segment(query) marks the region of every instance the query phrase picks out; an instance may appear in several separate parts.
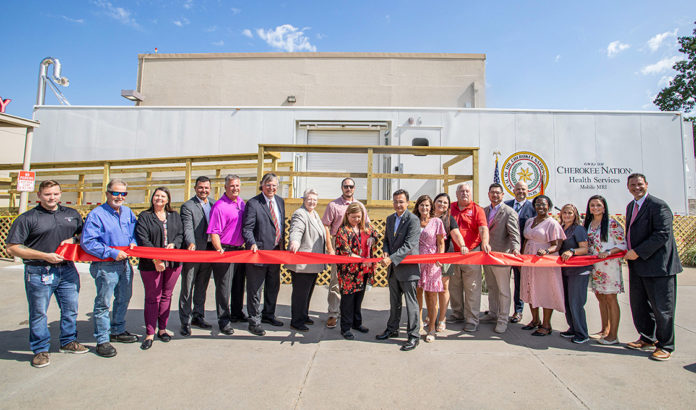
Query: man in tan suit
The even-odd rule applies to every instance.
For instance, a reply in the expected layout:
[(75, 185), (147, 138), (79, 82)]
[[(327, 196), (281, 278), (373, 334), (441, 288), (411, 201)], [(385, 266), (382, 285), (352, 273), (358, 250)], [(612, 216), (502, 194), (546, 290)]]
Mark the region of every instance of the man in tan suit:
[[(492, 251), (508, 253), (519, 255), (521, 246), (520, 235), (518, 224), (518, 216), (514, 209), (502, 203), (503, 195), (503, 187), (499, 184), (495, 183), (490, 185), (488, 194), (491, 204), (484, 208), (489, 230), (489, 243)], [(510, 276), (511, 268), (507, 266), (500, 266), (484, 265), (485, 278), (488, 289), (489, 312), (482, 317), (480, 321), (496, 322), (495, 332), (501, 334), (506, 331), (509, 317), (511, 297), (510, 286)]]

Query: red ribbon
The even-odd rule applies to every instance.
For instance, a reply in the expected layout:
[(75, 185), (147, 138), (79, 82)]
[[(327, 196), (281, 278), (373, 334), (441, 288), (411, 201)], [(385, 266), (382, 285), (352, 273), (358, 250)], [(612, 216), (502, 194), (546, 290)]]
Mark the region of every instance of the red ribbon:
[[(131, 249), (127, 247), (113, 247), (125, 252), (132, 257), (182, 262), (235, 263), (268, 264), (338, 264), (372, 262), (379, 262), (381, 258), (357, 258), (345, 256), (300, 252), (294, 253), (287, 251), (268, 251), (260, 250), (255, 253), (250, 250), (236, 251), (229, 251), (221, 254), (216, 251), (193, 251), (178, 249), (169, 249), (137, 246)], [(516, 266), (551, 267), (574, 267), (587, 266), (605, 260), (621, 258), (626, 252), (620, 252), (603, 259), (599, 259), (595, 256), (574, 256), (564, 262), (559, 256), (515, 255), (498, 252), (491, 252), (487, 254), (479, 251), (466, 254), (450, 253), (418, 255), (409, 255), (401, 262), (406, 264), (439, 262), (447, 264), (493, 265)], [(56, 253), (62, 256), (65, 260), (86, 262), (95, 261), (104, 261), (85, 252), (78, 244), (65, 244), (58, 247)]]

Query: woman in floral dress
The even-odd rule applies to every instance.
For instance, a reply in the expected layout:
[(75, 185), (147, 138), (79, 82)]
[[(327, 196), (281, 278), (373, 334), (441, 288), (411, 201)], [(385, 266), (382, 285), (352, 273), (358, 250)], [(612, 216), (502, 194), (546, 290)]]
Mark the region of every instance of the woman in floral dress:
[[(436, 327), (436, 322), (438, 315), (438, 293), (444, 291), (442, 276), (442, 266), (440, 262), (429, 264), (419, 264), (421, 274), (417, 289), (419, 306), (419, 317), (422, 324), (422, 300), (424, 291), (428, 313), (429, 331), (425, 338), (425, 342), (431, 342), (435, 339)], [(416, 202), (414, 213), (420, 220), (421, 232), (419, 240), (419, 254), (425, 254), (444, 253), (444, 238), (446, 234), (442, 220), (434, 217), (433, 200), (427, 195), (421, 195)]]
[[(619, 343), (617, 335), (620, 316), (620, 309), (616, 295), (624, 291), (620, 260), (613, 259), (596, 263), (593, 267), (591, 285), (599, 303), (602, 326), (601, 331), (589, 336), (597, 340), (599, 344), (610, 345)], [(626, 245), (623, 227), (613, 218), (609, 217), (606, 199), (600, 195), (593, 195), (588, 202), (584, 225), (588, 233), (590, 254), (596, 255), (600, 258), (604, 258), (612, 254), (626, 250)]]
[[(374, 263), (352, 263), (350, 264), (337, 264), (337, 275), (341, 291), (340, 313), (341, 317), (341, 333), (345, 339), (351, 340), (355, 338), (351, 331), (353, 329), (365, 334), (370, 330), (362, 325), (361, 306), (368, 281), (372, 282), (372, 276), (374, 269)], [(377, 234), (371, 226), (365, 224), (366, 215), (358, 202), (353, 202), (348, 207), (344, 215), (343, 222), (336, 234), (335, 243), (335, 254), (360, 258), (370, 258), (371, 254), (370, 244), (376, 242)]]

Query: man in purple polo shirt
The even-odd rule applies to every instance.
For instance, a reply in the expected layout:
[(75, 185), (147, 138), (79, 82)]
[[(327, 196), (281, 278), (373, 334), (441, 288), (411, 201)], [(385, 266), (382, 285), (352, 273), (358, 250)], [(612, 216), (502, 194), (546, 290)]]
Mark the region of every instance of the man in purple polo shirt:
[[(241, 250), (244, 242), (242, 235), (242, 221), (245, 207), (245, 203), (239, 196), (241, 188), (240, 176), (235, 175), (227, 175), (225, 179), (225, 193), (212, 207), (207, 233), (211, 235), (212, 246), (221, 254), (228, 250)], [(213, 273), (216, 290), (216, 307), (220, 332), (227, 335), (232, 335), (234, 330), (231, 324), (231, 312), (230, 301), (234, 271), (234, 263), (214, 263), (213, 268)]]
[[(355, 183), (353, 179), (348, 177), (341, 181), (342, 196), (329, 203), (322, 218), (322, 222), (330, 231), (332, 243), (335, 245), (335, 236), (342, 223), (347, 207), (353, 202), (358, 201), (354, 199)], [(328, 319), (326, 325), (329, 328), (335, 328), (337, 324), (337, 319), (339, 314), (340, 300), (340, 290), (337, 275), (336, 265), (332, 263), (331, 268), (329, 291), (327, 298), (328, 304)], [(365, 215), (366, 223), (370, 223), (367, 215), (367, 211), (362, 203), (358, 202), (361, 206)]]

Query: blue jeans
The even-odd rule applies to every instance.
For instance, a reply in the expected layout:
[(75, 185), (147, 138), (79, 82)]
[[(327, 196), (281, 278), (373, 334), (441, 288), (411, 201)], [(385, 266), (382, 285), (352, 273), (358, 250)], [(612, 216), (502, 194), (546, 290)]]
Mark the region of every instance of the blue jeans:
[[(97, 294), (95, 298), (93, 315), (94, 319), (94, 335), (98, 345), (109, 341), (109, 334), (119, 334), (125, 332), (125, 318), (132, 293), (132, 280), (133, 270), (128, 260), (109, 262), (93, 262), (90, 266), (90, 273), (95, 280)], [(108, 316), (112, 297), (114, 297), (112, 317)]]
[(52, 295), (55, 294), (56, 300), (61, 311), (60, 330), (60, 343), (62, 347), (75, 340), (77, 336), (76, 322), (78, 313), (78, 297), (80, 286), (79, 276), (73, 263), (68, 263), (60, 266), (43, 266), (25, 265), (25, 287), (29, 310), (30, 334), (29, 338), (30, 347), (34, 354), (49, 351), (50, 343), (50, 333), (48, 328), (46, 312)]

